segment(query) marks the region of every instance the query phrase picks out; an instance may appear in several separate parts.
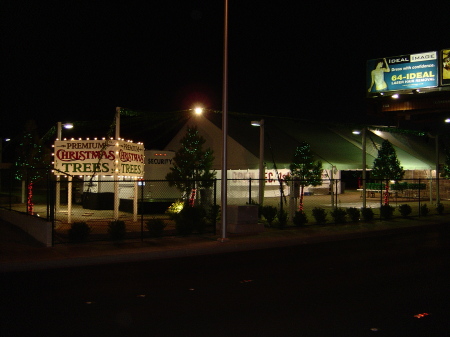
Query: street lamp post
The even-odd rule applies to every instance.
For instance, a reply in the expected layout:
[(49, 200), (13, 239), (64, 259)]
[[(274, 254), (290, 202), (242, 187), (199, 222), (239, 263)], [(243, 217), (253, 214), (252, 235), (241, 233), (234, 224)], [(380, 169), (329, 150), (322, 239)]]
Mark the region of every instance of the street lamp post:
[(440, 203), (440, 193), (439, 174), (439, 138), (437, 133), (435, 140), (436, 152), (436, 205), (439, 205)]
[(361, 130), (355, 130), (351, 133), (359, 135), (360, 134), (361, 134), (362, 140), (362, 190), (363, 208), (366, 208), (366, 165), (367, 167), (366, 160), (366, 135), (367, 127), (365, 127)]
[(265, 177), (264, 156), (264, 119), (259, 120), (261, 121), (253, 121), (252, 120), (251, 125), (260, 127), (259, 158), (259, 190), (258, 201), (259, 205), (263, 205), (264, 197), (264, 189)]
[[(435, 153), (436, 159), (436, 205), (439, 205), (440, 203), (440, 193), (439, 174), (440, 176), (439, 169), (439, 160), (440, 162), (439, 153), (439, 139), (438, 134), (437, 132), (435, 139), (436, 155)], [(444, 121), (446, 124), (450, 123), (450, 118), (446, 118)]]
[[(72, 176), (68, 174), (68, 186), (67, 195), (68, 199), (67, 203), (68, 207), (67, 214), (68, 212), (68, 223), (71, 223), (72, 203)], [(60, 210), (60, 193), (61, 187), (60, 176), (59, 172), (55, 172), (57, 173), (56, 178), (56, 186), (55, 191), (56, 195), (55, 202), (55, 211), (58, 213)], [(62, 122), (57, 122), (57, 140), (61, 140), (62, 136), (62, 128), (69, 129), (73, 128), (73, 123), (66, 123), (62, 124)]]
[(363, 209), (366, 208), (366, 165), (366, 132), (367, 128), (365, 126), (362, 131), (362, 163), (363, 167), (362, 170), (362, 180), (363, 198)]
[(226, 242), (227, 240), (226, 234), (227, 230), (227, 147), (228, 125), (228, 0), (224, 0), (224, 38), (223, 61), (223, 86), (222, 109), (222, 161), (221, 184), (221, 207), (222, 211), (221, 222), (222, 228), (220, 242)]

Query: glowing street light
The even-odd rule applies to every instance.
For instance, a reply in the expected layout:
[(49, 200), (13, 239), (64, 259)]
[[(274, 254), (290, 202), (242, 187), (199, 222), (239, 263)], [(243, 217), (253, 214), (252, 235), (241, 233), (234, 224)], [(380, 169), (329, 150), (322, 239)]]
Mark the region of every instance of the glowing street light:
[(199, 107), (197, 107), (194, 109), (194, 113), (197, 115), (201, 115), (203, 112), (203, 108)]

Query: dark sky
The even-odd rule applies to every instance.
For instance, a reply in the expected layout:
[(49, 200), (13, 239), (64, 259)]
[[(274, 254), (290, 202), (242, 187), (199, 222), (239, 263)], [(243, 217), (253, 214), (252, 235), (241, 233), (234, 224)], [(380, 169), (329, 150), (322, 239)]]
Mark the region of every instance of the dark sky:
[[(222, 110), (223, 26), (223, 0), (109, 1), (5, 1), (1, 2), (2, 67), (1, 136), (9, 136), (20, 128), (25, 119), (34, 118), (43, 129), (60, 121), (112, 119), (117, 106), (152, 112), (168, 112), (192, 108), (197, 101), (207, 108)], [(352, 119), (364, 113), (365, 78), (365, 61), (369, 59), (436, 50), (449, 47), (448, 34), (448, 13), (426, 3), (402, 2), (398, 5), (360, 1), (321, 2), (287, 1), (272, 2), (229, 0), (229, 110), (237, 112), (315, 118)]]

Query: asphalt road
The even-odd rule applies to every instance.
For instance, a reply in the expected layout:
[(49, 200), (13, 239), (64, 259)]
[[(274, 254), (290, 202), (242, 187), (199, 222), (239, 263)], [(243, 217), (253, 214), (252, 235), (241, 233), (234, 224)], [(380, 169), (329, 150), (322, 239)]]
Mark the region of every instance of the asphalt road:
[(450, 336), (450, 225), (431, 228), (418, 228), (411, 232), (380, 237), (229, 254), (123, 264), (1, 274), (1, 295), (0, 336), (230, 336)]

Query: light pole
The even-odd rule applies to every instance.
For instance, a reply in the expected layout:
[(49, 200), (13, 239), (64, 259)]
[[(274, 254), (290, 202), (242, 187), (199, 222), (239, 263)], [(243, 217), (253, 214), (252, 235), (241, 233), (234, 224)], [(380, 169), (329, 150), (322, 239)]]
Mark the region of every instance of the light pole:
[[(436, 205), (440, 205), (440, 187), (439, 174), (440, 176), (439, 169), (439, 160), (440, 162), (439, 153), (439, 135), (437, 131), (435, 138), (435, 156), (436, 166), (435, 171), (436, 169), (436, 176), (435, 174), (436, 180)], [(450, 118), (447, 118), (443, 121), (446, 123), (450, 123)]]
[(264, 119), (259, 120), (261, 121), (253, 121), (252, 120), (251, 125), (260, 127), (259, 158), (259, 190), (258, 201), (259, 205), (263, 206), (264, 196), (265, 172), (264, 161)]
[(363, 164), (362, 173), (362, 177), (363, 197), (363, 208), (366, 208), (366, 165), (367, 167), (366, 160), (366, 132), (367, 128), (365, 126), (362, 131), (362, 166)]
[[(55, 172), (57, 173), (56, 178), (55, 195), (56, 193), (55, 204), (55, 211), (58, 213), (60, 210), (60, 193), (61, 187), (60, 176), (59, 172)], [(68, 203), (67, 201), (68, 209), (68, 223), (71, 223), (71, 217), (72, 195), (72, 176), (68, 174), (68, 193), (67, 191), (68, 199)], [(73, 128), (73, 124), (71, 123), (67, 123), (57, 122), (57, 140), (62, 140), (62, 128), (68, 129), (72, 129)]]
[(226, 242), (227, 240), (226, 234), (227, 228), (227, 146), (228, 124), (228, 0), (224, 0), (224, 38), (223, 61), (223, 81), (222, 114), (222, 150), (221, 195), (221, 207), (222, 211), (221, 222), (222, 228), (220, 242)]
[(356, 130), (351, 133), (356, 134), (361, 134), (362, 140), (362, 190), (363, 208), (366, 208), (366, 156), (366, 133), (367, 127), (365, 127), (361, 130)]
[[(8, 142), (11, 140), (8, 138), (1, 138), (0, 141), (0, 169), (2, 168), (1, 165), (3, 162), (3, 141)], [(0, 181), (0, 191), (1, 189), (1, 180)], [(0, 177), (1, 178), (1, 174)]]

